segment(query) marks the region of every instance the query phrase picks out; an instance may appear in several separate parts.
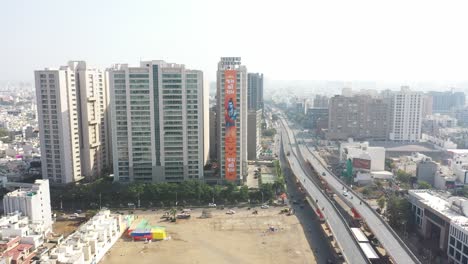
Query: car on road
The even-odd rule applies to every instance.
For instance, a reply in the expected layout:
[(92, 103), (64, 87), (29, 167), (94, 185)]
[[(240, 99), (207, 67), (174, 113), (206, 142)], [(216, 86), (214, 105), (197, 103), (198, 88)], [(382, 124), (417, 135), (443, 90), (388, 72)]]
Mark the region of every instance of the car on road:
[(326, 173), (324, 172), (322, 172), (322, 176), (326, 176)]
[(343, 196), (347, 197), (348, 196), (348, 192), (346, 191), (344, 191), (343, 194)]
[(214, 203), (210, 203), (209, 202), (208, 207), (216, 207), (216, 204)]
[(267, 209), (270, 207), (268, 205), (264, 204), (261, 206), (261, 209)]
[(293, 200), (293, 204), (297, 204), (295, 205), (299, 204), (299, 201), (298, 200)]

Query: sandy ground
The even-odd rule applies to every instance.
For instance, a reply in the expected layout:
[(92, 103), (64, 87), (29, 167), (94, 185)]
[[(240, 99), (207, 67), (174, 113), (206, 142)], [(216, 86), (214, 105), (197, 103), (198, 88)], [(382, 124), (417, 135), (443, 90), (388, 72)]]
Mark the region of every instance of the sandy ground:
[[(253, 215), (245, 208), (240, 209), (234, 208), (237, 214), (231, 215), (226, 214), (227, 209), (223, 210), (211, 209), (212, 218), (203, 219), (199, 218), (203, 209), (192, 210), (192, 218), (187, 220), (178, 220), (177, 223), (160, 222), (161, 211), (155, 212), (138, 212), (138, 221), (145, 217), (151, 224), (165, 226), (171, 239), (166, 241), (159, 241), (145, 244), (144, 242), (133, 242), (126, 238), (121, 238), (106, 255), (100, 263), (107, 264), (130, 263), (155, 263), (178, 264), (213, 263), (231, 263), (235, 264), (264, 263), (316, 263), (315, 258), (305, 237), (303, 229), (295, 216), (279, 215), (280, 208), (258, 209), (259, 215)], [(274, 232), (268, 231), (270, 225), (278, 229)]]
[(81, 219), (77, 219), (69, 220), (71, 219), (63, 220), (58, 220), (53, 223), (53, 232), (57, 234), (61, 234), (65, 237), (66, 237), (75, 231), (85, 220), (80, 218)]

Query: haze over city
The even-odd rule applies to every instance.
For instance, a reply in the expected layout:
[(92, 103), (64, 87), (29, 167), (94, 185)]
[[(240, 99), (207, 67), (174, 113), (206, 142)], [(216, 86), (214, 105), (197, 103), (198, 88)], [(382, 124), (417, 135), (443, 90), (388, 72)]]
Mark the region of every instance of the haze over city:
[(3, 3), (0, 16), (0, 239), (0, 264), (153, 264), (207, 263), (294, 264), (468, 264), (468, 70), (468, 36), (466, 32), (468, 3), (464, 1), (276, 0), (113, 0), (51, 1), (16, 0)]
[(108, 67), (112, 64), (122, 62), (136, 64), (142, 59), (164, 59), (168, 61), (181, 61), (190, 67), (203, 70), (208, 80), (215, 81), (215, 62), (222, 55), (241, 56), (251, 72), (263, 71), (269, 80), (286, 80), (397, 81), (403, 83), (432, 80), (445, 82), (450, 85), (467, 79), (465, 63), (468, 59), (468, 38), (465, 33), (468, 22), (466, 1), (370, 1), (365, 0), (349, 1), (246, 1), (219, 1), (215, 0), (199, 1), (98, 1), (86, 0), (77, 2), (61, 1), (19, 1), (4, 1), (2, 8), (0, 35), (2, 39), (1, 43), (0, 80), (21, 81), (32, 81), (33, 77), (31, 73), (34, 69), (57, 65), (68, 60), (86, 60), (91, 65), (98, 67)]

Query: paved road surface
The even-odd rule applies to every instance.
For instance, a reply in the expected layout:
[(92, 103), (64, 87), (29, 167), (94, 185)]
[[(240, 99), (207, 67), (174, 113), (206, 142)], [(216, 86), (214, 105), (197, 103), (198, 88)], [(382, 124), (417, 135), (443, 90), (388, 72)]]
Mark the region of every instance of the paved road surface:
[(287, 183), (287, 192), (289, 196), (290, 206), (295, 209), (295, 215), (299, 220), (304, 229), (306, 237), (310, 245), (314, 252), (317, 263), (326, 263), (328, 259), (333, 260), (334, 258), (333, 252), (327, 241), (329, 239), (324, 234), (317, 216), (311, 207), (307, 205), (301, 209), (299, 205), (292, 204), (292, 200), (298, 199), (302, 201), (305, 195), (299, 191), (298, 187), (295, 183), (295, 179), (285, 160), (285, 155), (279, 155), (283, 174)]
[(283, 147), (286, 152), (290, 151), (290, 155), (287, 158), (291, 167), (292, 171), (301, 182), (302, 180), (302, 184), (311, 197), (318, 200), (318, 204), (324, 208), (323, 213), (338, 244), (342, 250), (343, 255), (348, 263), (368, 263), (367, 259), (356, 242), (350, 231), (342, 218), (322, 191), (311, 181), (302, 168), (296, 155), (297, 153), (297, 149), (296, 144), (290, 144), (294, 139), (291, 133), (287, 133), (283, 131), (282, 135)]
[[(300, 145), (299, 150), (305, 159), (309, 161), (316, 171), (321, 174), (325, 172), (326, 176), (324, 178), (330, 187), (334, 189), (337, 194), (339, 194), (342, 199), (346, 199), (352, 204), (362, 217), (391, 257), (394, 259), (396, 263), (403, 263), (407, 264), (416, 263), (420, 263), (414, 255), (408, 250), (405, 249), (406, 245), (402, 245), (398, 239), (384, 222), (381, 218), (376, 215), (372, 208), (371, 208), (363, 201), (353, 195), (344, 196), (342, 191), (343, 185), (317, 158), (309, 149), (306, 146)], [(289, 134), (293, 133), (291, 129), (285, 124)], [(353, 196), (353, 199), (349, 198)], [(361, 200), (363, 204), (360, 204)]]

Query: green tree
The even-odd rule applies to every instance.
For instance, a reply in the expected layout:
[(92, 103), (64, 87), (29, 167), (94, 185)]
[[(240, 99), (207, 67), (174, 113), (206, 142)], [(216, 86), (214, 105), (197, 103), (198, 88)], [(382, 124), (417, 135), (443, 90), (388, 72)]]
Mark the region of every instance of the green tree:
[(418, 184), (419, 185), (418, 189), (431, 189), (432, 187), (428, 182), (424, 181), (419, 181)]
[(397, 180), (398, 180), (403, 183), (407, 183), (407, 184), (411, 183), (412, 176), (411, 174), (406, 172), (402, 170), (398, 170), (397, 173)]
[(383, 209), (385, 206), (386, 201), (385, 196), (381, 196), (377, 201), (378, 205), (380, 209)]
[(11, 143), (11, 139), (9, 137), (9, 132), (8, 130), (4, 128), (0, 128), (0, 140), (4, 142), (5, 143)]
[(398, 197), (394, 195), (388, 199), (387, 204), (387, 210), (386, 210), (389, 222), (389, 225), (393, 228), (398, 229), (402, 231), (407, 231), (408, 225), (410, 223), (411, 215), (411, 204), (404, 198)]
[(239, 194), (239, 199), (242, 201), (247, 201), (249, 198), (249, 191), (247, 186), (245, 185), (244, 185), (240, 187)]
[(263, 130), (263, 136), (270, 137), (274, 136), (276, 133), (276, 129), (272, 128), (268, 129)]

